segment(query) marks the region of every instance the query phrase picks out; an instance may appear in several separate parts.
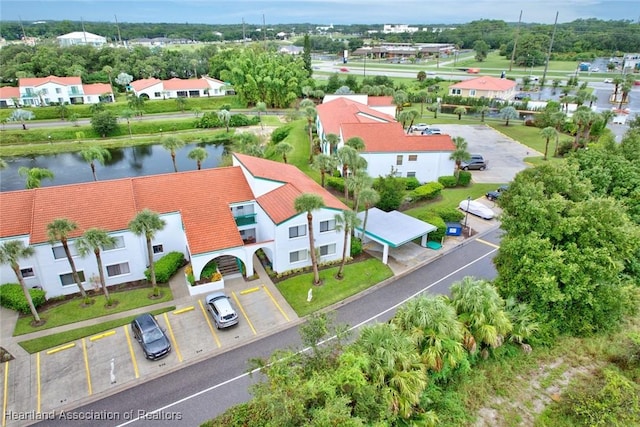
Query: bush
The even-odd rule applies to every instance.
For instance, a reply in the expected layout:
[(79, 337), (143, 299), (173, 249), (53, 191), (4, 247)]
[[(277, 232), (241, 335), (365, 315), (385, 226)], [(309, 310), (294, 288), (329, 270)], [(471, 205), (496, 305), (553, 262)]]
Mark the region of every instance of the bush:
[(388, 212), (399, 208), (405, 196), (405, 183), (400, 178), (390, 175), (389, 176), (377, 178), (374, 182), (373, 187), (380, 195), (380, 200), (375, 206), (382, 210)]
[(456, 177), (454, 176), (442, 176), (438, 178), (438, 182), (443, 185), (444, 188), (452, 188), (457, 186), (458, 181)]
[[(157, 261), (154, 264), (156, 279), (157, 283), (167, 283), (169, 280), (185, 262), (184, 256), (181, 252), (173, 251), (162, 257)], [(148, 268), (144, 273), (148, 281), (150, 279), (150, 272)]]
[(471, 172), (467, 171), (459, 171), (458, 180), (458, 185), (467, 187), (470, 184), (472, 176)]
[(336, 190), (340, 192), (344, 192), (344, 181), (342, 178), (334, 177), (329, 177), (326, 182), (327, 186)]
[(207, 264), (203, 269), (200, 275), (201, 280), (202, 279), (206, 279), (208, 280), (212, 278), (214, 274), (219, 271), (218, 270), (217, 263), (213, 262), (214, 263)]
[(359, 255), (363, 252), (362, 244), (361, 240), (355, 237), (351, 237), (351, 244), (350, 253), (351, 257), (354, 257)]
[(230, 116), (229, 125), (231, 127), (238, 127), (255, 125), (260, 124), (259, 117), (255, 116), (249, 117), (243, 114), (234, 114)]
[(438, 229), (428, 234), (428, 241), (434, 241), (440, 243), (445, 236), (446, 230), (446, 225), (443, 219), (433, 212), (427, 211), (420, 213), (417, 217), (419, 219), (433, 225)]
[(431, 200), (439, 196), (443, 188), (443, 185), (437, 182), (429, 182), (417, 188), (411, 192), (411, 197), (413, 201)]
[[(21, 285), (16, 283), (9, 283), (0, 286), (0, 305), (7, 308), (12, 309), (24, 314), (29, 314), (31, 311), (28, 303), (26, 299)], [(45, 296), (45, 291), (40, 289), (28, 289), (34, 305), (37, 308), (41, 306), (46, 301)]]
[(404, 181), (406, 191), (410, 191), (413, 190), (417, 188), (421, 185), (417, 178), (413, 177), (408, 177), (404, 178), (400, 178)]
[(271, 137), (271, 141), (274, 145), (282, 141), (287, 138), (287, 137), (290, 133), (292, 129), (291, 125), (286, 125), (277, 128), (272, 132)]
[(454, 208), (449, 208), (446, 207), (435, 209), (434, 213), (440, 217), (443, 221), (448, 222), (459, 222), (464, 218), (465, 214), (458, 209)]

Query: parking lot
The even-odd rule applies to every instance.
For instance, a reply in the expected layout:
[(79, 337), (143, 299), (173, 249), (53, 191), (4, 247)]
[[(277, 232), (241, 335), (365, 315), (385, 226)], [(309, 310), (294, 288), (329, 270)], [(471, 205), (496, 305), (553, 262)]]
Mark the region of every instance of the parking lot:
[(227, 329), (217, 329), (210, 313), (206, 310), (203, 295), (175, 301), (176, 309), (156, 316), (157, 321), (165, 331), (171, 342), (172, 350), (166, 357), (155, 361), (146, 360), (140, 345), (133, 336), (130, 325), (122, 326), (0, 365), (0, 375), (3, 380), (2, 397), (3, 413), (7, 414), (1, 425), (12, 426), (27, 425), (40, 419), (16, 419), (22, 416), (36, 416), (45, 417), (53, 411), (59, 411), (95, 397), (110, 394), (131, 386), (137, 381), (146, 381), (229, 349), (298, 319), (296, 315), (279, 294), (272, 291), (260, 281), (246, 282), (242, 279), (226, 280), (225, 292), (238, 313), (240, 323)]
[[(542, 156), (542, 154), (504, 135), (488, 126), (482, 125), (468, 125), (434, 124), (445, 134), (455, 137), (463, 137), (468, 143), (468, 151), (473, 154), (481, 154), (487, 162), (487, 169), (483, 171), (471, 171), (475, 183), (507, 183), (513, 180), (517, 173), (528, 167), (524, 161), (525, 157)], [(521, 126), (520, 121), (513, 126)]]

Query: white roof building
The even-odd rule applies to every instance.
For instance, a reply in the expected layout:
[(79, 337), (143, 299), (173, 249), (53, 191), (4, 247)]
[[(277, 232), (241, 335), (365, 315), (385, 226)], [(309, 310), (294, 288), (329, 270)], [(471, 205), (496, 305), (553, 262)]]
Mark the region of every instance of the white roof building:
[(106, 37), (101, 36), (84, 31), (80, 31), (78, 32), (73, 32), (57, 37), (60, 46), (85, 45), (90, 45), (100, 47), (106, 44)]

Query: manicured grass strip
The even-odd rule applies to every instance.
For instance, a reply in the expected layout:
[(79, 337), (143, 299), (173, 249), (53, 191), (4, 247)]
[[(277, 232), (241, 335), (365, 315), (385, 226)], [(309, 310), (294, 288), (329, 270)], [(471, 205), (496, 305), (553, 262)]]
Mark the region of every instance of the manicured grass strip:
[[(313, 273), (304, 274), (282, 281), (276, 285), (289, 304), (299, 316), (305, 316), (360, 292), (394, 275), (390, 268), (377, 259), (369, 259), (362, 262), (346, 265), (344, 269), (344, 280), (338, 280), (334, 277), (340, 267), (335, 267), (319, 271), (323, 286), (313, 286)], [(307, 302), (309, 289), (312, 289), (312, 302)]]
[[(31, 354), (61, 345), (73, 341), (125, 325), (129, 324), (136, 316), (136, 315), (126, 317), (94, 325), (71, 330), (34, 339), (18, 342), (23, 349)], [(155, 315), (170, 311), (175, 310), (176, 306), (172, 306), (151, 311), (150, 312)]]
[(169, 287), (162, 287), (162, 297), (157, 299), (149, 299), (149, 295), (152, 291), (150, 287), (119, 292), (111, 292), (109, 296), (118, 301), (118, 305), (113, 308), (105, 308), (106, 301), (103, 295), (96, 296), (94, 304), (86, 307), (82, 306), (82, 298), (76, 298), (47, 310), (39, 313), (41, 318), (46, 319), (46, 323), (40, 327), (32, 327), (30, 324), (32, 320), (32, 316), (21, 316), (18, 320), (14, 332), (14, 336), (35, 332), (51, 328), (117, 313), (172, 300), (173, 296)]
[(485, 195), (487, 191), (494, 190), (502, 184), (488, 183), (475, 183), (468, 187), (452, 188), (444, 189), (438, 199), (424, 203), (402, 212), (415, 217), (420, 212), (427, 210), (432, 210), (440, 208), (457, 208), (461, 200), (465, 200), (469, 196), (473, 199), (479, 198)]

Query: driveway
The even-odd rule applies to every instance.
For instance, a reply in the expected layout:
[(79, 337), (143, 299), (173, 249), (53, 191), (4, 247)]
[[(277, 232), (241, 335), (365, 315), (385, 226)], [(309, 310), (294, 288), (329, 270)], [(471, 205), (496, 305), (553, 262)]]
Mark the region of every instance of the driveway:
[[(471, 125), (433, 124), (441, 129), (443, 134), (448, 134), (452, 137), (462, 137), (467, 141), (470, 153), (483, 155), (488, 165), (487, 169), (483, 171), (472, 171), (473, 181), (477, 183), (490, 183), (503, 184), (512, 181), (517, 173), (528, 167), (523, 158), (534, 156), (542, 156), (542, 154), (514, 140), (486, 125)], [(522, 126), (519, 122), (513, 126)]]

